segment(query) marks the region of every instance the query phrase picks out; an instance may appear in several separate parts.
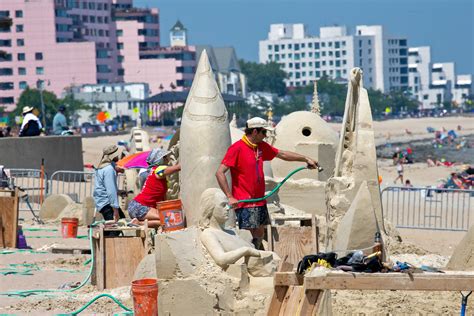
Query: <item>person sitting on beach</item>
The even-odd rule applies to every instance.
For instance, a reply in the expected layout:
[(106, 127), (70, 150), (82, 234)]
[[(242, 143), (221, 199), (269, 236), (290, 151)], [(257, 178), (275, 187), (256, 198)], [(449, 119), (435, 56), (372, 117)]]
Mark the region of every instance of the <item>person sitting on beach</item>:
[(128, 205), (128, 211), (133, 223), (138, 224), (148, 219), (148, 227), (156, 228), (160, 226), (160, 221), (159, 212), (156, 207), (157, 203), (165, 200), (168, 187), (167, 180), (167, 176), (172, 174), (181, 170), (181, 167), (179, 163), (173, 166), (168, 166), (168, 156), (171, 152), (160, 149), (153, 149), (147, 157), (148, 171), (148, 175), (141, 191)]

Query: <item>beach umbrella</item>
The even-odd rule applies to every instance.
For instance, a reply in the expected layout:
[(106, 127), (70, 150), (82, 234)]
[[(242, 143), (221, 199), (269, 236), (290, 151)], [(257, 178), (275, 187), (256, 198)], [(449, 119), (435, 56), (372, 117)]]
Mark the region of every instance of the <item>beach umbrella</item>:
[(127, 156), (117, 162), (117, 165), (122, 168), (126, 169), (139, 168), (147, 168), (148, 166), (147, 162), (146, 161), (150, 151), (146, 151), (144, 152), (140, 152), (133, 154)]

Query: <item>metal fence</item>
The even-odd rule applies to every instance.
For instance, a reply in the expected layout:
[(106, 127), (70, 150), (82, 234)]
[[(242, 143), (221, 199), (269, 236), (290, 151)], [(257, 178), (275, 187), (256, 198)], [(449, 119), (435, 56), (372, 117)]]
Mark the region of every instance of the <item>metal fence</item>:
[[(71, 199), (77, 203), (83, 203), (86, 197), (91, 197), (93, 193), (95, 178), (95, 173), (91, 171), (74, 171), (62, 170), (54, 172), (49, 179), (46, 174), (41, 182), (41, 171), (38, 169), (9, 169), (11, 177), (14, 185), (21, 188), (27, 195), (28, 201), (34, 211), (38, 211), (41, 207), (42, 201), (48, 196), (52, 194), (63, 194), (68, 195)], [(124, 190), (126, 181), (124, 174), (118, 174), (117, 181), (117, 186), (119, 190)], [(29, 210), (26, 198), (20, 199), (20, 210)]]
[(94, 184), (94, 172), (69, 171), (65, 170), (61, 170), (53, 173), (50, 178), (49, 182), (49, 186), (48, 195), (53, 194), (64, 194), (69, 196), (77, 203), (82, 203), (87, 196), (92, 196)]
[(383, 189), (381, 193), (384, 212), (384, 217), (399, 228), (427, 229), (432, 230), (463, 231), (467, 231), (470, 226), (474, 224), (474, 190), (446, 189), (442, 188), (418, 187), (409, 188), (403, 187), (388, 187)]
[(28, 199), (27, 201), (25, 197), (20, 199), (19, 208), (21, 210), (28, 210), (29, 208), (27, 203), (29, 202), (31, 206), (34, 210), (39, 210), (42, 202), (46, 196), (48, 191), (48, 183), (47, 176), (45, 173), (43, 179), (41, 179), (41, 171), (38, 169), (26, 169), (12, 168), (14, 169), (9, 169), (10, 177), (13, 178), (13, 184), (18, 187), (26, 193)]

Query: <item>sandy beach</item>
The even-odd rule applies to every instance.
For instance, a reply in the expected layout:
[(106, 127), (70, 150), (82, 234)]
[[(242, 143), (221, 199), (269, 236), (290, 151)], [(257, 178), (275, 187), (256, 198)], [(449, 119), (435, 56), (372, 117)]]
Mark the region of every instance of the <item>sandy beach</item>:
[[(13, 264), (36, 264), (30, 275), (13, 274), (1, 275), (0, 292), (33, 289), (55, 289), (69, 283), (79, 282), (87, 276), (90, 265), (83, 265), (91, 255), (81, 254), (54, 254), (47, 251), (54, 245), (60, 245), (72, 247), (87, 247), (89, 242), (87, 238), (77, 239), (63, 239), (60, 235), (60, 223), (50, 224), (40, 227), (49, 230), (36, 231), (29, 212), (21, 211), (20, 216), (27, 242), (37, 252), (31, 253), (8, 253), (0, 254), (0, 268), (9, 268)], [(353, 291), (332, 291), (332, 306), (334, 315), (361, 314), (367, 315), (380, 314), (404, 315), (409, 314), (458, 314), (460, 309), (461, 297), (457, 292)], [(100, 292), (94, 287), (88, 284), (73, 294), (60, 293), (56, 296), (48, 296), (12, 297), (0, 296), (0, 314), (35, 315), (49, 315), (70, 312), (82, 306), (93, 297), (101, 293), (112, 293), (128, 307), (133, 305), (130, 296), (130, 286)], [(474, 134), (474, 117), (449, 117), (447, 118), (431, 118), (392, 120), (381, 122), (374, 122), (374, 127), (377, 145), (384, 146), (388, 143), (407, 144), (414, 141), (433, 138), (433, 134), (427, 132), (427, 127), (438, 129), (456, 130), (459, 124), (462, 128), (457, 133), (461, 136)], [(440, 268), (444, 268), (456, 246), (466, 232), (435, 231), (399, 229), (403, 240), (413, 244), (420, 251), (409, 253), (397, 253), (390, 259), (404, 261), (417, 265), (429, 265)], [(434, 185), (451, 173), (459, 170), (460, 166), (445, 167), (441, 166), (428, 168), (424, 161), (405, 166), (405, 178), (410, 180), (414, 186), (423, 186)], [(128, 135), (82, 138), (84, 164), (97, 164), (104, 145), (115, 144), (120, 140), (128, 140)], [(391, 185), (396, 177), (396, 169), (390, 159), (380, 158), (378, 162), (379, 173), (382, 178), (381, 189)], [(103, 314), (119, 312), (120, 308), (109, 300), (101, 300), (90, 307), (84, 314)], [(473, 314), (474, 302), (471, 298), (467, 314)], [(87, 236), (87, 229), (81, 226), (78, 235)], [(330, 124), (337, 132), (340, 128), (340, 124)], [(164, 145), (153, 143), (153, 147)], [(466, 161), (473, 158), (466, 156)]]

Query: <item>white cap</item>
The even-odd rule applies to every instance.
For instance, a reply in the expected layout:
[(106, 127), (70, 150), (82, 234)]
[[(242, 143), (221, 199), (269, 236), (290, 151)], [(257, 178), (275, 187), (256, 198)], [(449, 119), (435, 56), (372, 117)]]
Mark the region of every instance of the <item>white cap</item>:
[(255, 117), (248, 120), (247, 120), (246, 124), (247, 128), (262, 128), (268, 130), (274, 130), (274, 128), (268, 124), (268, 122), (262, 118), (258, 117)]

